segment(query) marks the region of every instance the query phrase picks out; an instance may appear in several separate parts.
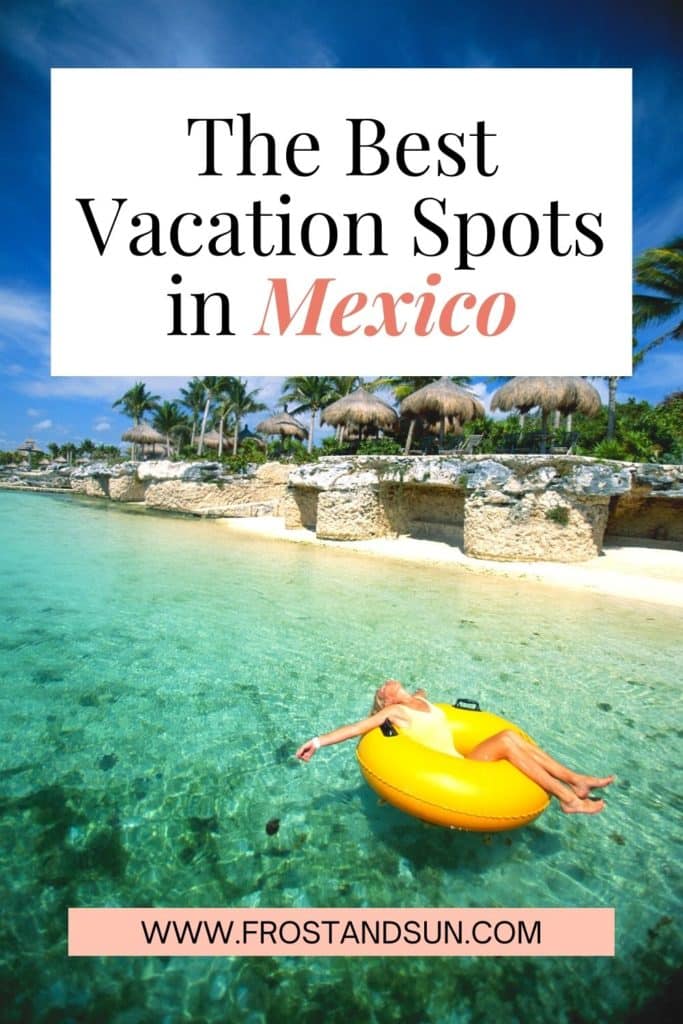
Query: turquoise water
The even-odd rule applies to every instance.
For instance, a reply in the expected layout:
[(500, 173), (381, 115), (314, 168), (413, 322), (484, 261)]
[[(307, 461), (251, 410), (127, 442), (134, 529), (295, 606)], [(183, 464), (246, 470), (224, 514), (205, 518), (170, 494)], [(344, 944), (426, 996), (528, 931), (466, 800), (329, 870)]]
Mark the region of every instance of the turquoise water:
[[(648, 1019), (629, 1015), (661, 997), (681, 959), (681, 939), (675, 925), (681, 898), (675, 807), (681, 751), (679, 676), (680, 617), (662, 609), (552, 591), (533, 584), (387, 563), (349, 553), (236, 537), (218, 523), (157, 516), (71, 497), (0, 492), (1, 561), (0, 866), (5, 891), (0, 1000), (4, 1021), (60, 1022), (337, 1022), (588, 1022)], [(616, 906), (616, 959), (89, 959), (68, 961), (65, 955), (65, 907), (104, 906)], [(618, 773), (605, 814), (589, 819), (551, 809), (526, 830), (487, 836), (437, 830), (381, 805), (360, 778), (351, 743), (324, 750), (307, 766), (291, 756), (303, 739), (365, 715), (375, 685), (389, 675), (426, 688), (434, 699), (469, 697), (519, 723), (555, 755), (586, 771)], [(264, 827), (274, 818), (281, 824), (273, 836)]]

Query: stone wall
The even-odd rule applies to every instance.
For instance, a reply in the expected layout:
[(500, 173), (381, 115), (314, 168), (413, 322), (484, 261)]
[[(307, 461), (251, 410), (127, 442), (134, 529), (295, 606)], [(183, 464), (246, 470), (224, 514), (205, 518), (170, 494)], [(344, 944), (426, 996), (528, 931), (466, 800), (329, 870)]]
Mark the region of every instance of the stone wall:
[(552, 561), (571, 562), (589, 559), (600, 553), (609, 506), (605, 500), (584, 501), (550, 492), (539, 495), (526, 495), (512, 504), (486, 500), (485, 496), (475, 496), (466, 503), (463, 545), (465, 552), (473, 557), (507, 561)]
[(463, 488), (434, 485), (427, 487), (416, 484), (407, 484), (403, 488), (399, 488), (395, 500), (401, 504), (404, 527), (400, 532), (417, 538), (441, 540), (462, 546), (464, 533), (465, 509), (465, 492)]
[(653, 499), (648, 489), (640, 488), (615, 500), (610, 508), (606, 532), (606, 537), (611, 540), (640, 538), (683, 545), (683, 503), (681, 499), (661, 497)]
[(298, 529), (305, 528), (315, 530), (317, 521), (318, 507), (318, 491), (314, 489), (288, 488), (281, 505), (281, 513), (284, 517), (286, 529)]
[[(581, 561), (600, 554), (608, 520), (616, 527), (666, 532), (666, 539), (679, 539), (683, 530), (683, 467), (649, 467), (570, 456), (462, 456), (453, 455), (432, 457), (378, 456), (326, 458), (291, 471), (286, 526), (306, 526), (325, 539), (354, 540), (405, 534), (459, 544), (469, 556), (498, 560), (524, 560)], [(634, 488), (645, 488), (641, 504), (628, 500)]]
[(111, 476), (101, 475), (82, 478), (72, 482), (72, 490), (90, 497), (105, 498), (115, 501), (134, 503), (139, 503), (144, 501), (146, 489), (146, 484), (133, 476)]
[(379, 489), (368, 486), (336, 491), (323, 491), (318, 495), (316, 527), (316, 535), (322, 539), (339, 540), (361, 540), (390, 535), (394, 533), (384, 502), (380, 498)]
[(286, 493), (290, 467), (277, 463), (269, 463), (256, 467), (252, 473), (242, 476), (225, 475), (219, 463), (176, 463), (164, 460), (139, 463), (128, 463), (111, 467), (97, 464), (75, 470), (71, 477), (72, 489), (85, 495), (126, 502), (142, 502), (154, 509), (211, 517), (239, 517), (269, 514), (278, 516)]
[[(278, 515), (281, 495), (274, 493), (274, 487), (256, 480), (238, 479), (208, 483), (175, 480), (156, 481), (147, 484), (144, 501), (147, 506), (158, 510), (178, 512), (206, 517), (248, 517), (258, 515)], [(284, 484), (281, 489), (284, 495)]]
[(89, 466), (81, 467), (71, 473), (71, 489), (75, 492), (91, 497), (104, 498), (124, 502), (143, 502), (147, 483), (139, 479), (135, 465), (128, 463), (111, 467), (97, 463)]

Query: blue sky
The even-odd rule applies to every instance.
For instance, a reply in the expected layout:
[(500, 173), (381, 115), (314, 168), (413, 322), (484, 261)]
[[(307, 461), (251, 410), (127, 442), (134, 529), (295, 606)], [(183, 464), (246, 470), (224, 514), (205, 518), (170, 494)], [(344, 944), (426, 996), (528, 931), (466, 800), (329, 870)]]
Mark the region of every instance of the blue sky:
[[(634, 252), (664, 243), (683, 231), (683, 195), (680, 166), (683, 118), (683, 73), (680, 60), (683, 26), (681, 3), (652, 0), (647, 5), (593, 0), (468, 3), (401, 0), (368, 4), (192, 0), (4, 0), (0, 9), (0, 113), (3, 143), (0, 152), (0, 448), (13, 448), (29, 435), (39, 442), (91, 439), (116, 444), (127, 423), (110, 405), (133, 382), (132, 378), (50, 378), (49, 369), (49, 70), (51, 66), (595, 66), (634, 67)], [(620, 383), (620, 397), (633, 396), (654, 401), (683, 386), (683, 346), (671, 342), (651, 353), (633, 377)], [(249, 385), (262, 388), (261, 399), (272, 406), (281, 390), (278, 378), (252, 378)], [(174, 398), (184, 379), (146, 378), (152, 392)], [(493, 387), (478, 379), (475, 387), (486, 398)]]

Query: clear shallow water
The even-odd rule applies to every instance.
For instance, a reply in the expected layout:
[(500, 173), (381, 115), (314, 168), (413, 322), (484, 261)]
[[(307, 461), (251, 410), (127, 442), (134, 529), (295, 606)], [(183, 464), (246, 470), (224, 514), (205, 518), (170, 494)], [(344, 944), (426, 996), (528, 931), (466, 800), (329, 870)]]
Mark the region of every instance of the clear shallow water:
[[(219, 524), (156, 516), (72, 498), (0, 492), (0, 616), (0, 868), (5, 888), (2, 979), (4, 1019), (15, 1021), (218, 1021), (473, 1022), (486, 1020), (576, 1022), (623, 1020), (667, 986), (682, 952), (676, 925), (681, 893), (676, 798), (680, 788), (680, 616), (659, 609), (556, 592), (518, 582), (385, 563), (351, 554), (232, 536)], [(272, 959), (66, 960), (64, 909), (68, 906), (616, 906), (618, 947), (616, 960)], [(554, 807), (529, 828), (491, 837), (433, 829), (378, 803), (359, 775), (351, 743), (325, 750), (305, 767), (291, 757), (303, 739), (366, 714), (375, 684), (390, 675), (427, 688), (434, 700), (468, 696), (518, 722), (556, 755), (585, 770), (619, 774), (605, 813), (598, 818), (567, 817)], [(279, 832), (267, 836), (265, 824), (278, 817)]]

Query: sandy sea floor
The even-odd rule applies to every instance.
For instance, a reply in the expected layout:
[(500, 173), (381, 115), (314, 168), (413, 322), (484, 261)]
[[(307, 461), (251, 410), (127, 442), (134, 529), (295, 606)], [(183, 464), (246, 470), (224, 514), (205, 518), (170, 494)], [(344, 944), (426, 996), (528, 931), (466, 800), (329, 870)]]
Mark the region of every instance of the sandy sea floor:
[(570, 564), (550, 562), (501, 562), (471, 558), (464, 554), (461, 549), (443, 542), (403, 537), (345, 542), (320, 540), (308, 529), (286, 530), (283, 518), (263, 516), (258, 518), (221, 520), (221, 525), (233, 532), (246, 533), (261, 537), (355, 551), (379, 558), (466, 570), (470, 572), (516, 579), (527, 579), (553, 586), (586, 591), (618, 598), (683, 608), (683, 551), (665, 547), (624, 544), (607, 545), (600, 556), (585, 562)]

